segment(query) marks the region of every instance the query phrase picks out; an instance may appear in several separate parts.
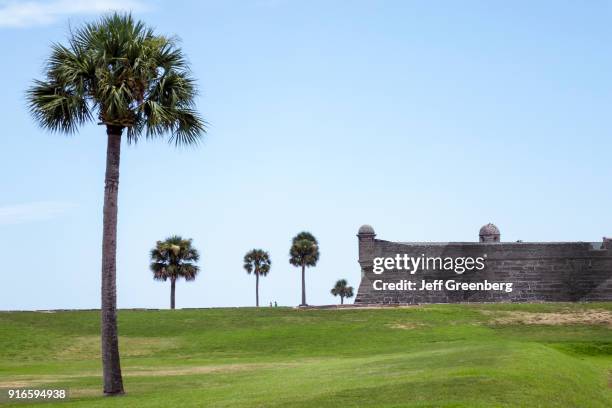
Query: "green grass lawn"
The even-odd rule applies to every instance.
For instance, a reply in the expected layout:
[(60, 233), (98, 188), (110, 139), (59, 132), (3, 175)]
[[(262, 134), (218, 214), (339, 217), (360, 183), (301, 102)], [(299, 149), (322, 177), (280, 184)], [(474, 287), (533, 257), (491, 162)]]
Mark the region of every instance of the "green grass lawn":
[(71, 391), (70, 401), (42, 404), (76, 407), (392, 407), (612, 407), (612, 303), (560, 304), (435, 305), (403, 308), (335, 310), (297, 310), (286, 308), (250, 308), (164, 311), (119, 311), (120, 344), (126, 392), (124, 397), (106, 398), (101, 396), (101, 365), (99, 359), (99, 313), (92, 311), (46, 313), (34, 312), (0, 312), (0, 387), (54, 388), (65, 387)]

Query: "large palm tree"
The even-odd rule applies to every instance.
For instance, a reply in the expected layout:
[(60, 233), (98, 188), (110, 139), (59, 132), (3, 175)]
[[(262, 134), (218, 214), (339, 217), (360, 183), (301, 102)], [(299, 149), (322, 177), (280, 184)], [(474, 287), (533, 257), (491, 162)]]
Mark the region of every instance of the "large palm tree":
[(101, 342), (105, 395), (116, 395), (124, 392), (120, 366), (116, 312), (116, 260), (117, 206), (121, 139), (125, 129), (128, 142), (137, 142), (141, 137), (154, 138), (169, 134), (169, 142), (179, 145), (194, 145), (204, 132), (204, 122), (195, 110), (194, 101), (196, 90), (185, 57), (173, 38), (156, 34), (142, 22), (134, 20), (131, 15), (115, 13), (71, 31), (66, 46), (55, 42), (51, 47), (51, 54), (46, 63), (44, 79), (35, 81), (27, 93), (30, 111), (41, 127), (55, 132), (74, 133), (81, 126), (94, 120), (106, 129), (107, 143), (103, 217), (101, 307)]
[(150, 252), (151, 261), (150, 268), (154, 275), (154, 279), (165, 281), (169, 279), (171, 283), (171, 288), (170, 305), (171, 309), (175, 309), (175, 298), (176, 280), (182, 277), (187, 281), (193, 281), (200, 270), (196, 264), (199, 259), (199, 253), (192, 245), (192, 240), (183, 238), (175, 235), (170, 237), (163, 241), (157, 241), (156, 246)]
[(290, 257), (289, 261), (292, 265), (301, 267), (302, 289), (301, 303), (300, 306), (307, 306), (306, 300), (305, 279), (305, 267), (314, 267), (318, 261), (319, 257), (319, 249), (317, 240), (310, 232), (301, 232), (294, 237), (292, 241), (292, 245), (290, 249)]
[(254, 273), (256, 277), (256, 307), (259, 307), (259, 276), (265, 276), (269, 273), (271, 266), (271, 260), (269, 255), (266, 251), (259, 249), (253, 249), (247, 253), (244, 257), (244, 268), (248, 274)]
[(348, 282), (344, 279), (341, 279), (336, 282), (335, 286), (331, 289), (331, 294), (334, 296), (340, 296), (341, 304), (343, 304), (345, 298), (350, 298), (354, 296), (353, 290), (353, 286), (348, 286)]

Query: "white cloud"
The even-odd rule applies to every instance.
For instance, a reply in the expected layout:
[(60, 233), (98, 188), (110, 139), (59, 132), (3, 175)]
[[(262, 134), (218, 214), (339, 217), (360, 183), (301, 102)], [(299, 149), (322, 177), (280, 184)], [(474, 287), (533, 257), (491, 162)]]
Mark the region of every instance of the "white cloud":
[(26, 27), (38, 25), (45, 25), (53, 23), (64, 17), (75, 15), (87, 15), (104, 13), (110, 11), (116, 10), (123, 11), (143, 11), (147, 8), (143, 1), (139, 0), (58, 0), (42, 1), (8, 1), (0, 2), (0, 27)]
[(47, 201), (43, 201), (6, 206), (0, 206), (0, 225), (11, 225), (31, 222), (48, 220), (63, 215), (71, 209), (76, 208), (75, 204), (67, 202)]

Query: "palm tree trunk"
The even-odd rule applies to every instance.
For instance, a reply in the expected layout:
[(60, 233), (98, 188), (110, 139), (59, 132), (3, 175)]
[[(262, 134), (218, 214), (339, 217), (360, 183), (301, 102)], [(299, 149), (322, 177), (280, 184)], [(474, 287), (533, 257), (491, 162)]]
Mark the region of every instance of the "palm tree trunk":
[(259, 274), (256, 273), (256, 307), (259, 307), (259, 296), (258, 292), (259, 284)]
[(175, 293), (176, 283), (176, 279), (175, 277), (171, 277), (171, 293), (170, 306), (173, 311), (175, 308)]
[(343, 305), (343, 300), (344, 298), (341, 294), (341, 305)]
[(114, 126), (107, 126), (107, 156), (105, 180), (103, 215), (102, 261), (101, 306), (101, 346), (103, 369), (104, 395), (118, 395), (124, 393), (120, 363), (118, 340), (116, 308), (116, 254), (118, 193), (121, 135), (123, 128)]
[(301, 304), (302, 306), (306, 306), (306, 299), (305, 280), (305, 265), (303, 262), (302, 267), (302, 299)]

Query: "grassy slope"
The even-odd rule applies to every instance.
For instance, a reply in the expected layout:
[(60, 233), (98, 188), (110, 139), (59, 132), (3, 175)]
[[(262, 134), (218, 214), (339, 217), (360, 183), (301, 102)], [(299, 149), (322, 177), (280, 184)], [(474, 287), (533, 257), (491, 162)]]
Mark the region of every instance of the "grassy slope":
[(119, 398), (100, 398), (100, 364), (98, 358), (98, 313), (85, 311), (49, 314), (29, 312), (0, 313), (0, 388), (10, 383), (32, 387), (68, 387), (74, 397), (57, 406), (120, 407), (216, 406), (223, 407), (347, 407), (351, 406), (486, 407), (498, 406), (551, 407), (612, 407), (612, 390), (608, 383), (612, 362), (612, 330), (604, 326), (589, 325), (553, 326), (496, 325), (491, 322), (497, 314), (509, 310), (541, 312), (592, 308), (612, 310), (612, 303), (601, 304), (475, 305), (438, 305), (398, 309), (364, 310), (223, 309), (162, 311), (121, 311), (119, 315), (123, 364), (127, 395)]

